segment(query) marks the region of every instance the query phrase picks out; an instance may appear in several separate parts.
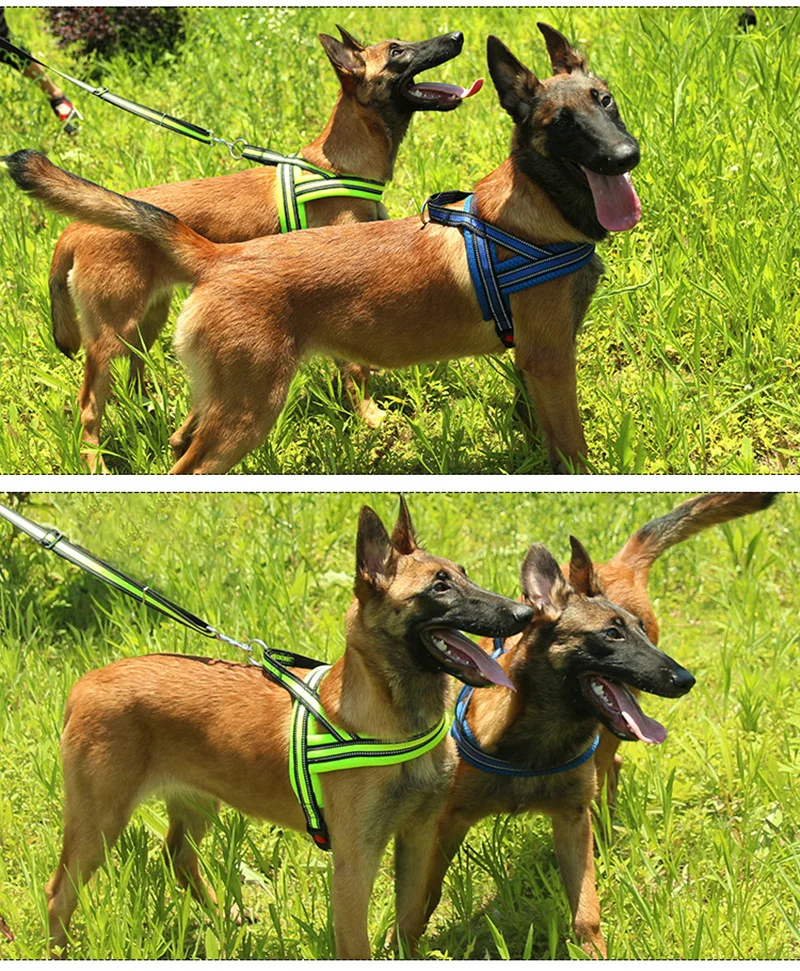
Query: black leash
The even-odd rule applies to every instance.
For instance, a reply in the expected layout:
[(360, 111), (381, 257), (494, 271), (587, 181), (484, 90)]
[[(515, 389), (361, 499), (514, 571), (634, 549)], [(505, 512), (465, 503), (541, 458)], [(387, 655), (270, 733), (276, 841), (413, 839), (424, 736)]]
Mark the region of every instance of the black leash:
[[(134, 599), (204, 636), (216, 639), (232, 645), (253, 655), (253, 644), (257, 644), (264, 652), (263, 662), (250, 657), (251, 663), (264, 667), (273, 678), (282, 681), (284, 676), (282, 666), (314, 669), (326, 663), (297, 653), (269, 647), (261, 640), (254, 640), (246, 644), (224, 635), (208, 623), (149, 587), (134, 579), (80, 547), (69, 542), (59, 530), (42, 526), (0, 504), (0, 516), (38, 542), (44, 549), (49, 550)], [(289, 672), (284, 672), (290, 678), (296, 678)]]
[(241, 137), (231, 141), (215, 135), (213, 131), (148, 107), (110, 92), (106, 87), (95, 87), (49, 66), (28, 52), (0, 37), (0, 48), (39, 65), (103, 101), (133, 114), (158, 126), (209, 145), (222, 144), (228, 148), (231, 157), (235, 160), (245, 159), (265, 165), (287, 164), (318, 174), (320, 169), (298, 157), (286, 156), (271, 150), (251, 145)]

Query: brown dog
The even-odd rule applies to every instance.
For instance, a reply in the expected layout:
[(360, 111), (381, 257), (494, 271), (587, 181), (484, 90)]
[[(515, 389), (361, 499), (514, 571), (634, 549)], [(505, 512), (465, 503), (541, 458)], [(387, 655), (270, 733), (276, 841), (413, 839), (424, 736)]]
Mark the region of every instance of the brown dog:
[[(388, 368), (499, 352), (504, 346), (482, 314), (468, 268), (464, 239), (456, 229), (411, 218), (373, 224), (319, 229), (298, 235), (225, 245), (211, 243), (171, 216), (140, 201), (120, 197), (63, 173), (38, 153), (24, 150), (6, 159), (12, 179), (53, 208), (92, 223), (140, 234), (163, 249), (170, 265), (164, 279), (196, 284), (179, 320), (175, 347), (191, 375), (194, 408), (181, 429), (169, 440), (178, 459), (172, 472), (224, 473), (265, 439), (284, 404), (289, 384), (301, 359), (317, 351)], [(587, 71), (585, 59), (556, 31), (542, 24), (555, 75), (540, 82), (497, 38), (489, 37), (487, 63), (501, 103), (516, 124), (509, 159), (477, 185), (476, 215), (532, 244), (584, 243), (605, 238), (608, 228), (627, 229), (637, 221), (640, 209), (626, 172), (639, 162), (639, 146), (625, 128), (606, 83)], [(603, 268), (597, 255), (578, 271), (510, 296), (516, 327), (516, 361), (526, 378), (546, 439), (552, 466), (561, 472), (580, 463), (586, 449), (577, 405), (574, 340)]]
[[(575, 934), (588, 954), (606, 956), (594, 875), (591, 806), (596, 790), (595, 768), (587, 753), (602, 723), (615, 731), (630, 732), (629, 725), (649, 741), (662, 741), (667, 732), (643, 712), (624, 684), (667, 697), (677, 697), (691, 690), (694, 677), (650, 642), (638, 618), (605, 597), (584, 548), (572, 537), (573, 554), (567, 581), (553, 557), (541, 543), (531, 546), (522, 568), (523, 599), (534, 609), (533, 621), (521, 637), (505, 642), (506, 653), (499, 660), (517, 690), (499, 689), (490, 700), (475, 694), (468, 708), (468, 725), (483, 750), (531, 775), (512, 775), (489, 772), (465, 761), (463, 753), (439, 822), (439, 846), (432, 853), (427, 894), (429, 916), (439, 902), (444, 874), (472, 824), (495, 813), (542, 812), (552, 817), (555, 850), (572, 911)], [(583, 754), (587, 760), (570, 767)]]
[[(154, 792), (164, 791), (170, 822), (166, 845), (179, 879), (200, 899), (214, 899), (200, 876), (195, 849), (220, 801), (285, 827), (304, 831), (305, 817), (289, 783), (288, 736), (291, 697), (257, 666), (173, 655), (154, 655), (122, 660), (85, 675), (75, 686), (68, 701), (61, 744), (65, 787), (63, 852), (47, 888), (51, 948), (64, 949), (79, 880), (87, 881), (126, 825), (137, 803)], [(376, 513), (364, 506), (359, 519), (355, 597), (346, 617), (346, 651), (324, 678), (319, 694), (328, 718), (350, 733), (400, 740), (432, 728), (442, 716), (447, 701), (449, 672), (468, 684), (508, 683), (499, 667), (458, 630), (484, 635), (510, 635), (523, 629), (533, 615), (529, 607), (478, 588), (454, 562), (427, 554), (419, 547), (403, 500), (391, 540)], [(322, 777), (324, 808), (334, 860), (332, 896), (338, 957), (369, 958), (366, 911), (382, 850), (393, 834), (396, 842), (397, 922), (413, 948), (413, 933), (423, 919), (425, 862), (436, 836), (436, 818), (456, 761), (447, 739), (423, 756), (404, 763), (330, 772)]]
[[(599, 727), (600, 743), (592, 759), (570, 771), (540, 778), (510, 778), (484, 772), (463, 761), (459, 764), (439, 826), (440, 851), (433, 854), (429, 876), (427, 914), (432, 914), (439, 901), (446, 871), (472, 823), (494, 813), (542, 812), (552, 817), (554, 846), (573, 915), (574, 933), (589, 955), (606, 955), (595, 883), (590, 805), (607, 778), (609, 802), (614, 803), (621, 759), (617, 752), (621, 738), (663, 741), (663, 730), (643, 713), (634, 697), (641, 689), (671, 697), (690, 689), (691, 683), (685, 676), (676, 679), (668, 665), (661, 680), (641, 663), (653, 659), (651, 654), (632, 655), (618, 639), (601, 644), (602, 656), (591, 655), (574, 634), (575, 617), (587, 617), (602, 625), (604, 613), (618, 604), (621, 618), (635, 618), (636, 626), (653, 647), (658, 641), (659, 627), (647, 593), (647, 581), (652, 564), (664, 551), (706, 528), (767, 508), (776, 496), (766, 493), (719, 493), (694, 497), (639, 529), (607, 564), (593, 564), (579, 543), (573, 541), (573, 558), (562, 574), (540, 547), (532, 547), (523, 569), (523, 596), (537, 611), (530, 629), (512, 641), (511, 650), (500, 660), (518, 689), (515, 696), (501, 689), (490, 697), (474, 696), (468, 711), (468, 724), (483, 748), (510, 762), (533, 768), (564, 764), (584, 750)], [(586, 683), (586, 671), (613, 676), (602, 678), (602, 695)]]
[[(85, 376), (79, 400), (86, 458), (92, 468), (97, 466), (100, 429), (111, 380), (110, 360), (128, 354), (128, 346), (149, 350), (167, 320), (174, 280), (169, 262), (155, 243), (138, 236), (79, 223), (67, 227), (56, 246), (50, 272), (51, 312), (55, 344), (70, 357), (83, 345), (86, 349)], [(322, 133), (299, 153), (305, 160), (330, 172), (385, 182), (391, 181), (396, 155), (414, 111), (452, 109), (460, 104), (459, 90), (450, 85), (415, 84), (413, 76), (458, 56), (463, 45), (463, 34), (450, 34), (415, 43), (392, 40), (365, 47), (340, 27), (342, 43), (323, 33), (319, 38), (339, 78), (341, 89), (332, 114)], [(224, 244), (280, 233), (275, 197), (275, 167), (257, 167), (230, 175), (161, 185), (127, 193), (130, 198), (141, 199), (175, 214), (201, 235)], [(364, 199), (340, 197), (308, 202), (308, 227), (353, 223), (389, 218), (382, 204)], [(368, 397), (369, 368), (346, 364), (342, 369), (348, 397), (370, 425), (377, 425), (383, 414)], [(133, 353), (130, 364), (131, 380), (139, 381), (144, 360)]]

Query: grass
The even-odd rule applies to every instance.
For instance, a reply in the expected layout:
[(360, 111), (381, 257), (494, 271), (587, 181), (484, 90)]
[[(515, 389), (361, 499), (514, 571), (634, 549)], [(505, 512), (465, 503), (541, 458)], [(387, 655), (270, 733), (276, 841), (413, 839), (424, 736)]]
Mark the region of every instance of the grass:
[[(592, 460), (600, 473), (741, 473), (797, 471), (800, 412), (795, 391), (800, 375), (798, 266), (797, 255), (800, 135), (796, 65), (800, 52), (797, 8), (758, 9), (759, 27), (743, 35), (731, 9), (445, 9), (192, 9), (183, 54), (155, 65), (115, 57), (102, 66), (103, 81), (111, 90), (256, 143), (292, 152), (321, 130), (337, 88), (315, 36), (338, 21), (359, 36), (419, 38), (454, 28), (466, 32), (465, 52), (444, 75), (465, 82), (485, 73), (484, 37), (497, 32), (535, 71), (549, 71), (536, 19), (548, 20), (586, 48), (597, 71), (609, 79), (629, 128), (641, 141), (644, 156), (634, 178), (645, 208), (641, 226), (601, 247), (608, 269), (579, 339), (579, 394)], [(376, 377), (375, 392), (390, 414), (377, 432), (361, 426), (341, 405), (328, 360), (308, 362), (295, 380), (287, 407), (268, 443), (240, 464), (237, 471), (275, 473), (462, 473), (547, 471), (544, 451), (528, 443), (513, 413), (511, 356), (413, 368)], [(2, 355), (0, 471), (82, 472), (75, 401), (82, 366), (59, 355), (49, 334), (47, 270), (55, 241), (67, 222), (28, 201), (4, 178), (0, 190), (5, 230), (0, 241)], [(220, 148), (207, 149), (71, 90), (87, 118), (78, 139), (58, 133), (45, 99), (14, 72), (2, 70), (0, 89), (5, 115), (0, 151), (39, 147), (66, 168), (116, 189), (229, 172), (238, 167)], [(402, 149), (387, 201), (392, 216), (410, 215), (433, 191), (468, 187), (504, 159), (511, 128), (490, 87), (453, 114), (418, 116)], [(107, 412), (104, 441), (111, 467), (122, 472), (165, 472), (171, 463), (166, 440), (188, 410), (188, 387), (166, 338), (152, 353), (153, 398), (133, 397), (120, 386)], [(34, 10), (12, 10), (10, 19), (17, 36), (69, 73), (86, 74), (89, 65), (74, 62), (46, 36)], [(175, 300), (168, 334), (182, 302)]]
[[(691, 669), (699, 681), (690, 697), (673, 701), (648, 697), (644, 707), (670, 729), (663, 747), (627, 744), (618, 812), (597, 845), (598, 885), (610, 955), (616, 958), (800, 958), (800, 789), (797, 784), (800, 657), (796, 611), (800, 590), (796, 561), (800, 498), (786, 495), (768, 512), (709, 532), (671, 551), (654, 568), (649, 589), (662, 627), (662, 647)], [(389, 495), (34, 495), (21, 510), (143, 579), (235, 637), (257, 637), (331, 660), (343, 650), (342, 617), (350, 596), (356, 515), (363, 500), (390, 521), (397, 501)], [(236, 656), (138, 607), (2, 525), (0, 537), (0, 913), (17, 936), (14, 944), (0, 940), (0, 958), (40, 958), (45, 948), (44, 884), (57, 861), (60, 836), (61, 785), (57, 741), (67, 693), (82, 672), (115, 659), (158, 650)], [(223, 915), (206, 912), (176, 888), (160, 852), (166, 823), (163, 805), (151, 800), (139, 810), (103, 870), (83, 889), (74, 924), (74, 958), (332, 958), (329, 861), (306, 837), (224, 811), (201, 849), (202, 868), (223, 902)], [(558, 877), (547, 823), (540, 816), (487, 820), (473, 829), (447, 880), (442, 904), (422, 945), (428, 958), (576, 956), (565, 895)], [(573, 531), (598, 560), (609, 557), (633, 530), (680, 498), (666, 495), (417, 495), (408, 497), (419, 533), (431, 551), (456, 556), (481, 583), (512, 596), (517, 592), (519, 563), (530, 541), (543, 540), (563, 560)], [(378, 956), (393, 919), (390, 854), (386, 855), (373, 899), (369, 931)], [(225, 916), (232, 902), (242, 904), (258, 921), (239, 927)]]

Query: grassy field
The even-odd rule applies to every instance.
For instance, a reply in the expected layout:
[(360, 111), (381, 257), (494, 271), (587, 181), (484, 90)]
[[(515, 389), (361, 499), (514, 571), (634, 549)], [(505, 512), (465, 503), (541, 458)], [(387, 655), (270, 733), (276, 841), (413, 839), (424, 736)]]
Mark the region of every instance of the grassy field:
[[(646, 699), (645, 709), (668, 725), (669, 737), (661, 748), (627, 744), (617, 816), (597, 849), (598, 885), (610, 955), (616, 958), (799, 958), (800, 954), (800, 791), (798, 783), (800, 644), (797, 631), (799, 498), (784, 495), (770, 511), (710, 532), (671, 551), (654, 569), (649, 589), (662, 627), (662, 647), (693, 670), (698, 686), (685, 700)], [(36, 495), (21, 510), (140, 577), (234, 637), (255, 637), (331, 660), (343, 650), (342, 617), (350, 596), (357, 508), (366, 500), (388, 521), (396, 512), (394, 495), (235, 495)], [(57, 859), (60, 836), (61, 785), (57, 741), (67, 692), (82, 672), (120, 657), (161, 650), (236, 656), (140, 608), (0, 525), (0, 914), (16, 934), (15, 944), (0, 941), (0, 958), (42, 957), (45, 946), (44, 884)], [(176, 888), (160, 853), (166, 812), (155, 800), (139, 810), (105, 867), (83, 891), (74, 923), (74, 958), (333, 957), (328, 860), (302, 836), (225, 811), (202, 847), (202, 867), (226, 907), (239, 900), (258, 920), (242, 926), (202, 909)], [(442, 904), (422, 947), (428, 957), (574, 956), (567, 902), (558, 877), (547, 823), (539, 817), (487, 820), (475, 829), (449, 875)], [(518, 566), (530, 541), (543, 539), (560, 559), (567, 555), (569, 531), (579, 536), (596, 559), (608, 558), (637, 526), (671, 508), (679, 497), (662, 495), (411, 495), (408, 500), (421, 537), (431, 551), (456, 556), (480, 583), (513, 596), (518, 588)], [(377, 956), (393, 919), (390, 854), (386, 855), (373, 900), (369, 927)]]
[[(800, 375), (798, 264), (797, 253), (800, 135), (796, 70), (800, 49), (797, 9), (758, 9), (759, 26), (746, 36), (737, 29), (737, 10), (723, 9), (232, 9), (192, 9), (182, 56), (151, 66), (117, 57), (104, 66), (102, 80), (111, 90), (254, 143), (292, 152), (320, 131), (334, 100), (336, 82), (315, 37), (339, 22), (363, 39), (419, 38), (454, 28), (466, 32), (465, 53), (441, 75), (464, 84), (485, 73), (485, 35), (495, 31), (537, 72), (550, 72), (536, 19), (547, 20), (584, 46), (598, 72), (609, 79), (629, 128), (641, 141), (643, 156), (634, 178), (645, 209), (641, 225), (601, 246), (608, 268), (579, 341), (579, 396), (593, 463), (599, 472), (700, 472), (733, 473), (797, 471), (800, 413), (795, 392)], [(363, 427), (341, 406), (328, 360), (311, 361), (297, 375), (283, 416), (267, 444), (240, 464), (237, 471), (279, 473), (330, 472), (466, 473), (547, 471), (544, 452), (528, 444), (512, 410), (512, 359), (511, 355), (382, 373), (374, 383), (378, 399), (390, 414), (377, 432)], [(65, 224), (0, 179), (4, 232), (0, 241), (2, 364), (0, 375), (0, 471), (81, 472), (76, 401), (82, 366), (59, 355), (50, 336), (46, 274), (55, 241)], [(238, 165), (221, 148), (207, 149), (76, 92), (86, 120), (76, 140), (59, 133), (43, 97), (11, 70), (1, 70), (0, 90), (5, 115), (0, 152), (35, 146), (72, 171), (117, 189), (234, 171)], [(468, 187), (504, 159), (511, 129), (490, 85), (456, 113), (415, 118), (386, 199), (392, 216), (410, 215), (434, 191)], [(107, 411), (105, 442), (111, 467), (121, 472), (164, 472), (172, 464), (166, 440), (187, 412), (189, 388), (166, 338), (152, 354), (153, 396), (144, 400), (121, 389)], [(89, 69), (56, 49), (32, 10), (12, 10), (9, 19), (16, 34), (53, 63), (79, 75)], [(175, 300), (169, 333), (181, 302)]]

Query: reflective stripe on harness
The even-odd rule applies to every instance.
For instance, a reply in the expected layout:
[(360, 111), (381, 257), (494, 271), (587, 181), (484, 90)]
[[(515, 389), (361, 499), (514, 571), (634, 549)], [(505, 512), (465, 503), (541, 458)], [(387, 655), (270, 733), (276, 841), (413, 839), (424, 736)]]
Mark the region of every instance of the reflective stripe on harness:
[[(534, 770), (524, 768), (491, 755), (483, 749), (469, 727), (467, 720), (467, 712), (474, 688), (465, 686), (460, 693), (457, 700), (455, 717), (451, 729), (451, 734), (455, 741), (460, 757), (469, 764), (481, 770), (494, 774), (526, 778), (540, 777), (559, 774), (578, 767), (588, 760), (595, 752), (599, 744), (600, 736), (596, 735), (589, 748), (575, 758), (558, 766), (546, 769)], [(503, 639), (496, 638), (494, 642), (495, 649), (492, 655), (495, 659), (504, 653)]]
[(316, 690), (329, 666), (314, 669), (306, 676), (305, 683), (313, 698), (312, 702), (295, 700), (290, 724), (289, 741), (289, 772), (291, 785), (306, 817), (308, 831), (317, 846), (324, 851), (332, 849), (323, 814), (323, 799), (319, 775), (331, 771), (380, 765), (394, 765), (422, 756), (441, 742), (447, 734), (447, 720), (445, 715), (433, 729), (401, 741), (391, 741), (355, 735), (338, 728), (334, 733), (319, 732), (316, 720), (329, 727)]
[[(484, 320), (492, 320), (499, 338), (506, 348), (514, 347), (514, 329), (508, 294), (522, 290), (577, 271), (590, 262), (595, 252), (594, 244), (559, 243), (543, 245), (532, 244), (497, 228), (475, 214), (475, 195), (461, 192), (443, 192), (430, 197), (422, 207), (423, 217), (426, 207), (431, 222), (458, 228), (464, 237), (470, 274)], [(513, 256), (498, 263), (497, 245), (512, 251)], [(465, 200), (463, 211), (446, 207)]]
[(285, 233), (307, 228), (306, 204), (317, 199), (346, 197), (367, 199), (380, 202), (385, 187), (383, 183), (352, 176), (336, 175), (305, 162), (302, 168), (290, 162), (282, 162), (277, 165), (275, 197), (280, 223), (280, 232)]

